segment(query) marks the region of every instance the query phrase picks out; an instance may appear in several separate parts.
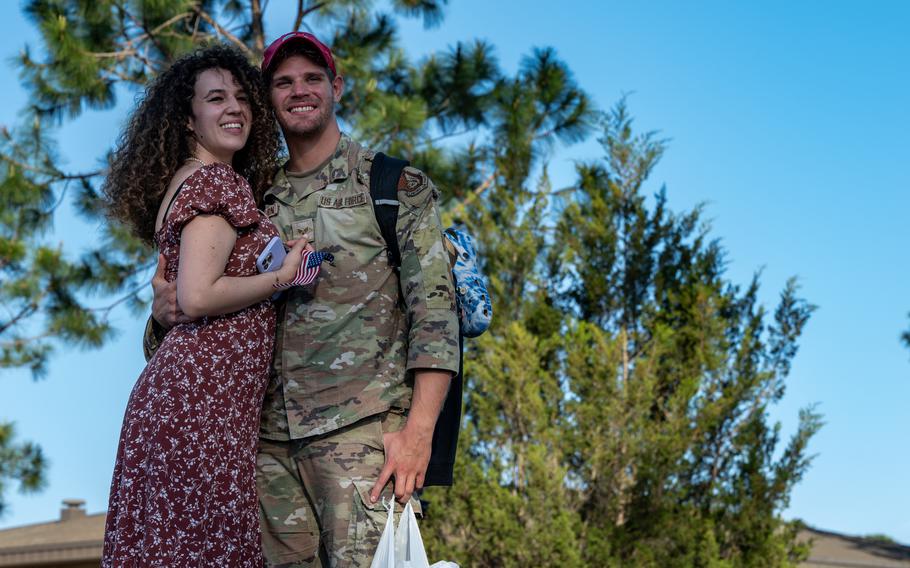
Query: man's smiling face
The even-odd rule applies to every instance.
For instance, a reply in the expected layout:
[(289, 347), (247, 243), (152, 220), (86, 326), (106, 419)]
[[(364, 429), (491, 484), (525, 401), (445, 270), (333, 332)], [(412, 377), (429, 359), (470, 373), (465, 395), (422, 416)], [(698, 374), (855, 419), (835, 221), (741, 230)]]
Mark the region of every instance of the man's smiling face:
[(334, 119), (334, 105), (340, 100), (343, 90), (343, 81), (339, 75), (331, 81), (325, 68), (300, 55), (292, 55), (280, 63), (272, 76), (270, 87), (270, 97), (278, 121), (286, 137), (318, 137)]

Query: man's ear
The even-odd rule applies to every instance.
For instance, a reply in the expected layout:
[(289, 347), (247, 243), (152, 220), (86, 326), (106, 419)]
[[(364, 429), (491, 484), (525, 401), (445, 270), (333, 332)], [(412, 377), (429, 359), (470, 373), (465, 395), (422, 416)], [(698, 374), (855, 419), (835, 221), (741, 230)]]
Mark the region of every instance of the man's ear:
[(342, 76), (336, 75), (332, 82), (333, 94), (333, 98), (336, 103), (339, 103), (344, 91), (344, 81)]

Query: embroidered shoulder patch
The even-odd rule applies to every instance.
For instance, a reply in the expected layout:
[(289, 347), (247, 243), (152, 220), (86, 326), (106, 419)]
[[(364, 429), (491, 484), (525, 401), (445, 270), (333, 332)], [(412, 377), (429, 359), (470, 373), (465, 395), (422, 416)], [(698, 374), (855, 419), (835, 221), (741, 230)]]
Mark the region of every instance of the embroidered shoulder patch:
[(398, 189), (405, 191), (408, 197), (415, 197), (425, 190), (430, 185), (427, 176), (420, 171), (409, 168), (405, 168), (402, 172)]

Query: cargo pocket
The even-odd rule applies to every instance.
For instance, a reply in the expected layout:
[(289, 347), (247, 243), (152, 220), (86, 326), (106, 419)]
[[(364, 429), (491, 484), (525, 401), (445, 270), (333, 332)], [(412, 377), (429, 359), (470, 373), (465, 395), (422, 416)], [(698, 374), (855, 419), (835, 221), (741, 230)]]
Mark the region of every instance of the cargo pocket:
[(287, 469), (293, 466), (287, 458), (287, 443), (273, 443), (260, 439), (260, 450), (257, 456), (257, 486), (260, 508), (260, 520), (262, 531), (262, 546), (267, 565), (279, 565), (306, 561), (316, 556), (319, 544), (315, 521), (311, 507), (303, 491), (299, 478)]
[(390, 482), (384, 490), (376, 503), (371, 503), (370, 493), (375, 480), (354, 480), (354, 485), (356, 490), (352, 496), (353, 500), (348, 535), (348, 539), (351, 549), (351, 558), (356, 566), (369, 566), (377, 548), (385, 525), (387, 516), (386, 509), (383, 504), (383, 497), (387, 503), (389, 498), (393, 496)]
[(302, 516), (310, 514), (307, 509), (306, 514), (302, 511), (296, 511), (284, 519), (268, 515), (263, 510), (260, 518), (262, 525), (262, 547), (267, 566), (303, 562), (313, 559), (317, 554), (319, 542), (316, 532), (312, 530), (310, 521)]
[[(349, 534), (349, 540), (356, 548), (356, 558), (362, 559), (363, 565), (368, 566), (375, 553), (384, 529), (388, 512), (386, 506), (390, 500), (395, 498), (391, 482), (384, 487), (378, 500), (374, 503), (370, 503), (370, 491), (373, 487), (373, 482), (366, 480), (354, 481), (354, 486), (357, 490), (354, 496), (354, 506), (351, 512), (351, 524)], [(411, 495), (411, 504), (418, 519), (423, 517), (418, 497)], [(404, 507), (396, 501), (394, 526), (398, 527)]]

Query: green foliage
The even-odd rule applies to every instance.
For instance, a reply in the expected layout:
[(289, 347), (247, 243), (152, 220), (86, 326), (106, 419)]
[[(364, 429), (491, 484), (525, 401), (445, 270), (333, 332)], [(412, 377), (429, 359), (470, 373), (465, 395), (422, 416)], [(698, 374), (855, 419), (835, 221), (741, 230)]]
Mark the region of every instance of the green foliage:
[[(782, 444), (778, 426), (769, 424), (767, 408), (781, 399), (799, 337), (814, 307), (799, 298), (796, 282), (788, 282), (772, 315), (760, 305), (758, 276), (744, 288), (724, 279), (724, 252), (701, 219), (701, 209), (672, 213), (663, 188), (652, 199), (643, 188), (667, 146), (655, 133), (636, 133), (624, 102), (601, 115), (552, 48), (535, 48), (512, 76), (501, 71), (491, 44), (465, 41), (417, 62), (410, 61), (397, 42), (395, 16), (421, 18), (427, 27), (441, 24), (445, 0), (392, 0), (389, 14), (378, 13), (372, 0), (300, 1), (293, 27), (305, 26), (330, 40), (347, 89), (338, 110), (346, 129), (369, 145), (406, 158), (429, 173), (441, 190), (445, 222), (461, 221), (477, 236), (495, 304), (494, 328), (468, 345), (464, 425), (454, 488), (428, 490), (429, 512), (423, 530), (431, 556), (474, 566), (690, 566), (723, 568), (794, 564), (807, 550), (795, 544), (796, 525), (779, 519), (792, 489), (810, 464), (806, 445), (822, 423), (813, 409), (803, 410), (796, 434)], [(102, 221), (96, 187), (103, 170), (74, 174), (57, 169), (51, 125), (88, 109), (110, 108), (121, 85), (136, 89), (181, 54), (207, 41), (220, 40), (238, 45), (257, 63), (265, 46), (264, 3), (250, 0), (29, 0), (24, 7), (40, 31), (47, 57), (38, 62), (27, 48), (19, 59), (22, 76), (33, 97), (27, 126), (4, 137), (0, 153), (0, 271), (0, 301), (14, 317), (0, 321), (1, 367), (28, 366), (40, 373), (55, 342), (98, 347), (112, 333), (105, 316), (119, 302), (138, 305), (153, 256), (120, 226), (104, 223), (100, 246), (75, 259), (64, 247), (45, 242), (56, 209), (72, 188), (75, 208), (91, 222)], [(574, 187), (553, 190), (545, 160), (554, 145), (580, 141), (598, 128), (604, 152), (602, 160), (578, 165)], [(0, 469), (0, 478), (36, 479), (42, 463), (26, 452), (32, 470)], [(90, 293), (116, 297), (110, 306), (89, 308)], [(0, 438), (0, 452), (15, 448)]]
[[(431, 556), (469, 559), (473, 566), (549, 565), (703, 567), (791, 566), (809, 551), (795, 541), (797, 525), (780, 519), (791, 491), (809, 466), (807, 444), (822, 422), (812, 408), (801, 411), (797, 432), (783, 444), (777, 426), (768, 424), (767, 408), (781, 399), (799, 337), (814, 307), (798, 297), (796, 281), (789, 281), (773, 314), (766, 314), (758, 300), (758, 276), (744, 289), (724, 279), (724, 251), (701, 220), (701, 208), (680, 214), (670, 211), (663, 188), (651, 199), (644, 194), (644, 185), (667, 146), (653, 133), (636, 134), (624, 101), (599, 119), (604, 159), (578, 166), (578, 184), (564, 198), (550, 190), (545, 168), (532, 192), (528, 164), (542, 152), (526, 134), (542, 128), (533, 113), (550, 107), (534, 99), (570, 100), (571, 84), (508, 95), (516, 114), (493, 127), (510, 143), (501, 176), (473, 213), (496, 303), (494, 328), (471, 345), (466, 364), (468, 426), (461, 443), (457, 487), (431, 490), (426, 493), (431, 506), (427, 523)], [(537, 52), (537, 64), (523, 67), (528, 86), (547, 67)], [(568, 107), (561, 116), (571, 126), (581, 111)], [(544, 129), (551, 132), (573, 132), (558, 122)], [(446, 512), (435, 518), (434, 507)]]
[[(9, 423), (0, 423), (0, 496), (5, 492), (9, 480), (17, 481), (21, 490), (27, 492), (40, 490), (45, 484), (44, 472), (46, 464), (40, 448), (29, 442), (20, 443), (16, 441), (15, 430), (13, 425)], [(0, 499), (0, 516), (4, 511), (4, 503)]]
[(71, 259), (65, 254), (61, 243), (48, 243), (45, 236), (52, 227), (54, 213), (60, 205), (68, 187), (86, 176), (64, 174), (54, 166), (54, 150), (41, 126), (41, 120), (35, 119), (30, 128), (7, 134), (0, 143), (0, 187), (3, 197), (0, 203), (0, 301), (4, 309), (0, 319), (0, 368), (28, 367), (36, 378), (43, 375), (55, 342), (62, 342), (83, 347), (98, 347), (114, 333), (106, 319), (108, 307), (87, 308), (84, 296), (92, 291), (108, 292), (118, 289), (124, 280), (104, 276), (105, 272), (118, 268), (132, 273), (136, 268), (110, 262), (105, 257), (94, 263), (90, 258)]

